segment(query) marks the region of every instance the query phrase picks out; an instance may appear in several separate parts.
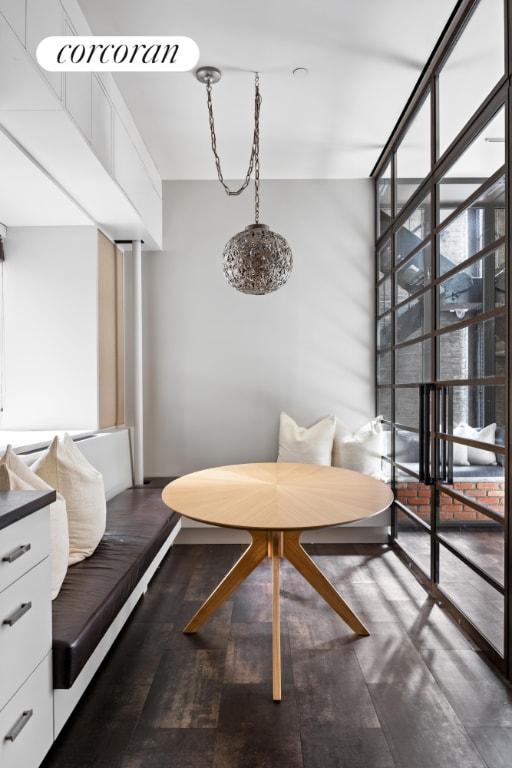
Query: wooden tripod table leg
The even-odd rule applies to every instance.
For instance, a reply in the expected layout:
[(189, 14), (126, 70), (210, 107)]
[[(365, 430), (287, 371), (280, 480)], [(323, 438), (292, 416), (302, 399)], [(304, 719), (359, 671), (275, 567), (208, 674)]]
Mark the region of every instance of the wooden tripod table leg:
[(281, 544), (282, 540), (280, 532), (273, 532), (268, 536), (271, 536), (272, 578), (272, 650), (273, 672), (273, 701), (281, 701), (281, 658), (280, 635), (280, 559), (282, 546)]
[(247, 577), (267, 556), (267, 544), (268, 540), (266, 531), (250, 531), (252, 538), (252, 542), (232, 568), (207, 599), (202, 606), (184, 629), (184, 633), (195, 633), (205, 622), (238, 587)]
[(298, 539), (303, 531), (284, 531), (283, 536), (283, 555), (302, 575), (346, 623), (359, 635), (370, 635), (369, 631), (345, 602), (331, 583), (322, 573), (300, 544)]

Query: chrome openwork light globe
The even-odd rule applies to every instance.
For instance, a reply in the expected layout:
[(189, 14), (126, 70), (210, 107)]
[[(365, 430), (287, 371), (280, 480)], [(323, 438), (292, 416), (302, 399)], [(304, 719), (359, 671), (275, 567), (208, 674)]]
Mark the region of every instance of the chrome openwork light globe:
[(244, 182), (238, 190), (231, 190), (224, 181), (216, 146), (216, 141), (211, 94), (213, 84), (221, 79), (221, 71), (213, 67), (202, 67), (196, 71), (196, 78), (206, 85), (212, 149), (214, 154), (218, 177), (228, 195), (239, 195), (249, 184), (254, 169), (255, 175), (255, 222), (233, 236), (226, 245), (223, 252), (223, 270), (228, 283), (240, 292), (258, 295), (268, 294), (277, 290), (288, 280), (293, 266), (293, 258), (291, 250), (284, 237), (271, 231), (267, 225), (259, 223), (259, 121), (261, 102), (259, 87), (259, 74), (255, 74), (255, 123), (252, 148), (249, 166)]

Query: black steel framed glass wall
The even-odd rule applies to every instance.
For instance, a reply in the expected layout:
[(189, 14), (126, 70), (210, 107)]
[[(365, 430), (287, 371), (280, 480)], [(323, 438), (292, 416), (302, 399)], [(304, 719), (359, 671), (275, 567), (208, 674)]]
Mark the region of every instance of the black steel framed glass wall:
[(388, 439), (386, 461), (395, 494), (392, 533), (393, 545), (428, 588), (439, 598), (508, 678), (512, 680), (510, 487), (508, 438), (511, 418), (510, 325), (510, 74), (509, 30), (512, 0), (460, 0), (373, 173), (376, 190), (376, 374), (377, 412), (383, 415)]

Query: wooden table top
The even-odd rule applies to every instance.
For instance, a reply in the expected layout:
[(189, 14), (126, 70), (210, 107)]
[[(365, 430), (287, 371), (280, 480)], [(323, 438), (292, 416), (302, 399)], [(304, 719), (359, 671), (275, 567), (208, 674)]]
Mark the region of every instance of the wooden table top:
[(276, 462), (224, 466), (194, 472), (174, 480), (163, 489), (162, 498), (169, 507), (194, 520), (219, 526), (250, 530), (302, 530), (326, 527), (353, 522), (372, 516), (386, 509), (393, 501), (393, 493), (384, 482), (354, 471), (322, 465)]

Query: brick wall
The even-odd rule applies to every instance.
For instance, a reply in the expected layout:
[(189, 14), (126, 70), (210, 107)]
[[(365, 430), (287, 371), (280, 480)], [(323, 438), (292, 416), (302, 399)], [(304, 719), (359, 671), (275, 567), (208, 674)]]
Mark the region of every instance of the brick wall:
[[(504, 482), (493, 480), (466, 480), (452, 484), (454, 490), (488, 507), (494, 511), (504, 514)], [(423, 520), (429, 520), (430, 510), (430, 487), (417, 482), (401, 482), (396, 485), (396, 499)], [(489, 521), (488, 517), (484, 514), (479, 513), (471, 507), (441, 492), (440, 497), (440, 521), (474, 521), (478, 520)], [(403, 513), (399, 513), (399, 520), (407, 516)]]

